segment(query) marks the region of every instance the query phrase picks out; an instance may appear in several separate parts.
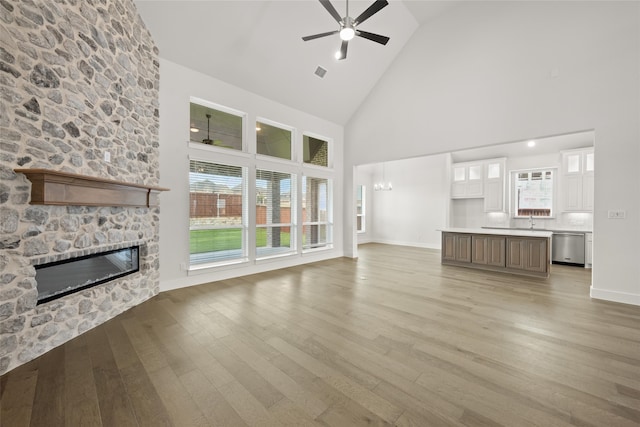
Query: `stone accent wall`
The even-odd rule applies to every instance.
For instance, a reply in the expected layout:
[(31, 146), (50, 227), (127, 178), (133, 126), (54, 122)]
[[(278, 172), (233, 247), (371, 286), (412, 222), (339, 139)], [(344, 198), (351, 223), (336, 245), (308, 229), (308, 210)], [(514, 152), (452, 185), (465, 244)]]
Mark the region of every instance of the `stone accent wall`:
[[(30, 183), (24, 175), (14, 173), (13, 168), (46, 168), (157, 186), (159, 180), (158, 141), (159, 112), (158, 105), (159, 66), (157, 49), (131, 0), (0, 0), (0, 374), (30, 360), (155, 295), (159, 289), (158, 247), (159, 209), (140, 208), (30, 205)], [(45, 259), (67, 258), (141, 243), (140, 272), (36, 307), (37, 294), (34, 265)], [(104, 161), (106, 150), (111, 154), (111, 162)]]

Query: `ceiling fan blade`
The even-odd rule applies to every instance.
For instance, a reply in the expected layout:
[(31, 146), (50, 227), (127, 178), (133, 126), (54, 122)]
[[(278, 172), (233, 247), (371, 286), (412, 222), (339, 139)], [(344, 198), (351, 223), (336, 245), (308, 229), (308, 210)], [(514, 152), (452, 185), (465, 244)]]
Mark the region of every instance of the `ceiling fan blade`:
[(382, 9), (388, 5), (388, 0), (377, 0), (371, 5), (361, 14), (354, 20), (354, 25), (360, 24)]
[(356, 30), (356, 36), (362, 37), (381, 44), (385, 46), (390, 39), (390, 38), (385, 36), (360, 30)]
[(334, 7), (329, 0), (319, 0), (320, 2), (325, 8), (332, 16), (339, 24), (342, 20), (342, 18)]
[(303, 37), (301, 38), (305, 41), (307, 41), (319, 38), (324, 37), (335, 34), (339, 33), (339, 30), (334, 30), (336, 31), (333, 31), (322, 33), (317, 34)]
[(339, 52), (339, 56), (337, 58), (338, 60), (342, 60), (346, 59), (348, 43), (348, 41), (342, 41), (341, 47)]

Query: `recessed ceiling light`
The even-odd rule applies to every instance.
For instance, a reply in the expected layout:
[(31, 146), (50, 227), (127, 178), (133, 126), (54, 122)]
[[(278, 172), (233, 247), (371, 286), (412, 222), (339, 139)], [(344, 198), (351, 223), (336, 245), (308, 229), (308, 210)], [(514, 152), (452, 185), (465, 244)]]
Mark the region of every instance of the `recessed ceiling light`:
[(260, 131), (261, 129), (261, 127), (257, 126), (256, 127), (256, 131)]
[(191, 127), (190, 130), (191, 132), (195, 133), (199, 132), (199, 129), (195, 127)]
[(531, 141), (528, 141), (527, 146), (530, 147), (534, 147), (536, 144), (537, 143), (533, 140), (529, 140)]

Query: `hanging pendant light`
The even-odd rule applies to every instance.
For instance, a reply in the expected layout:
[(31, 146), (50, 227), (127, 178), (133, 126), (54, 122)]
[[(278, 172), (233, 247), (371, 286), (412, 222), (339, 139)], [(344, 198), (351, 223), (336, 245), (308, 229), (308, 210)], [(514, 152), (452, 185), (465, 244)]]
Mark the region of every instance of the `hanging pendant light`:
[(383, 163), (382, 166), (383, 168), (382, 181), (374, 184), (374, 190), (377, 191), (390, 191), (393, 189), (391, 181), (387, 182), (385, 178), (385, 163)]
[(206, 113), (207, 121), (207, 138), (202, 140), (202, 143), (209, 145), (213, 145), (213, 140), (211, 140), (209, 136), (210, 124), (210, 118), (212, 117), (211, 114)]

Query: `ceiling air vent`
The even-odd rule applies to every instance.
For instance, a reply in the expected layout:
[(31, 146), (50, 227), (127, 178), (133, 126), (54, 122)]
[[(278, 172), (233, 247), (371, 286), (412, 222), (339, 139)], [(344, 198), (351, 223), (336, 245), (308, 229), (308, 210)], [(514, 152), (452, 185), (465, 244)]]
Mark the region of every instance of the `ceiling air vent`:
[(321, 66), (318, 66), (315, 71), (314, 74), (321, 78), (323, 78), (325, 75), (327, 71), (326, 69)]

